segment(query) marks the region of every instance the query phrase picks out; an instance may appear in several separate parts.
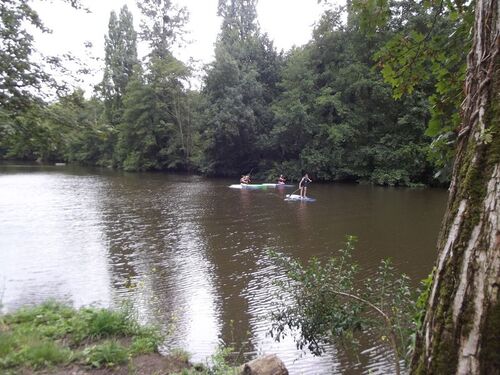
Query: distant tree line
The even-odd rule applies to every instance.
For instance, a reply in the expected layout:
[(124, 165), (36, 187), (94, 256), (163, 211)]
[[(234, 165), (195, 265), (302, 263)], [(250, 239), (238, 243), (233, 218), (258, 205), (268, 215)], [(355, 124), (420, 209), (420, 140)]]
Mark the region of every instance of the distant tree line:
[[(382, 185), (405, 185), (447, 183), (454, 132), (459, 117), (456, 104), (462, 100), (460, 84), (463, 80), (467, 39), (460, 31), (461, 19), (438, 17), (439, 9), (421, 9), (409, 0), (395, 1), (389, 22), (370, 35), (362, 31), (363, 17), (349, 4), (344, 8), (326, 10), (315, 26), (312, 38), (306, 45), (279, 53), (267, 35), (259, 30), (255, 0), (219, 0), (217, 12), (223, 21), (215, 46), (215, 60), (207, 65), (200, 90), (191, 89), (192, 68), (176, 58), (172, 52), (175, 44), (183, 42), (183, 28), (188, 18), (186, 10), (178, 7), (169, 0), (143, 0), (137, 3), (144, 17), (140, 31), (135, 31), (131, 12), (124, 6), (119, 13), (111, 12), (105, 43), (104, 76), (89, 100), (81, 89), (61, 95), (57, 101), (50, 103), (33, 93), (50, 79), (32, 65), (29, 52), (32, 40), (15, 38), (26, 19), (43, 29), (42, 23), (24, 0), (2, 3), (2, 40), (15, 51), (15, 43), (29, 43), (18, 47), (16, 57), (6, 52), (0, 79), (0, 159), (55, 161), (119, 168), (129, 171), (157, 170), (194, 172), (214, 176), (237, 176), (252, 170), (257, 177), (273, 179), (281, 173), (296, 181), (304, 170), (324, 181), (364, 181)], [(427, 38), (436, 45), (433, 72), (424, 82), (413, 80), (411, 74), (419, 74), (420, 67), (402, 59), (412, 50), (402, 52), (408, 39)], [(149, 53), (141, 62), (137, 53), (137, 39), (148, 42)], [(409, 93), (396, 99), (391, 84), (401, 87), (401, 79)], [(437, 35), (451, 35), (441, 47)], [(396, 76), (395, 71), (408, 74)]]

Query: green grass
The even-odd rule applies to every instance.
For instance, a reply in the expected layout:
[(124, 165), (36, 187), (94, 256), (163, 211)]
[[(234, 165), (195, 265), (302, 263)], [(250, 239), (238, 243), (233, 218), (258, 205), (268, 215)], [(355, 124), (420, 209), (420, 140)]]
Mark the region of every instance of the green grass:
[(123, 337), (129, 333), (129, 323), (127, 317), (121, 312), (100, 309), (92, 313), (89, 320), (89, 336), (98, 338), (122, 335)]
[(134, 338), (131, 345), (130, 349), (132, 354), (136, 355), (141, 354), (151, 353), (156, 351), (159, 343), (161, 341), (161, 337), (157, 333), (153, 332), (150, 333), (144, 332)]
[(26, 331), (24, 332), (4, 333), (0, 334), (0, 368), (9, 368), (24, 365), (36, 369), (69, 362), (72, 357), (72, 351), (58, 344), (33, 332)]
[(111, 367), (117, 365), (125, 363), (128, 361), (129, 352), (126, 348), (115, 341), (106, 341), (104, 343), (90, 347), (84, 350), (83, 354), (85, 363), (93, 367), (99, 368), (103, 366)]
[[(38, 306), (23, 308), (12, 314), (1, 316), (2, 325), (0, 331), (0, 374), (5, 371), (23, 367), (38, 369), (75, 362), (95, 367), (110, 366), (126, 363), (130, 357), (140, 354), (155, 352), (162, 339), (161, 335), (152, 327), (141, 326), (124, 311), (112, 311), (104, 309), (84, 308), (79, 310), (54, 302), (48, 302)], [(118, 343), (119, 339), (131, 343), (126, 347)]]
[(28, 366), (36, 369), (69, 362), (72, 356), (71, 350), (60, 346), (53, 342), (47, 341), (40, 341), (38, 342), (26, 347), (21, 353), (20, 360), (28, 365)]
[[(210, 363), (204, 364), (196, 364), (192, 367), (184, 369), (179, 373), (174, 375), (236, 375), (242, 373), (242, 366), (239, 366), (235, 363), (233, 363), (228, 359), (233, 352), (233, 348), (229, 347), (219, 347), (215, 354), (211, 356)], [(171, 354), (175, 356), (180, 355), (190, 355), (184, 351), (181, 350), (177, 355), (174, 350)]]

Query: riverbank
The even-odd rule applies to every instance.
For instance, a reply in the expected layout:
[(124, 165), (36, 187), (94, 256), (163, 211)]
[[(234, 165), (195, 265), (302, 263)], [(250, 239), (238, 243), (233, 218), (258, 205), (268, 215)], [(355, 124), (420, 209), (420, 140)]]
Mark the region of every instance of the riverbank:
[(172, 350), (170, 355), (164, 356), (159, 354), (158, 347), (163, 341), (163, 337), (155, 327), (142, 326), (125, 311), (113, 311), (105, 309), (85, 308), (77, 310), (57, 302), (47, 302), (38, 306), (23, 308), (11, 314), (0, 316), (0, 372), (7, 374), (101, 374), (176, 374), (207, 373), (208, 369), (201, 365), (194, 366), (190, 363), (188, 354), (180, 350)]

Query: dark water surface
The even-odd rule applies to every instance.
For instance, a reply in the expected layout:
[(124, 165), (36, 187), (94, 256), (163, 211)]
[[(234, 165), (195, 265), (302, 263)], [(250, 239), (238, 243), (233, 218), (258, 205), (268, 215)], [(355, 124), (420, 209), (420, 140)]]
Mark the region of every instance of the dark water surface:
[(359, 236), (355, 257), (369, 276), (382, 258), (391, 257), (399, 269), (409, 275), (415, 283), (429, 273), (435, 259), (435, 243), (448, 194), (445, 190), (388, 188), (338, 184), (328, 185), (310, 184), (309, 195), (318, 199), (315, 203), (284, 202), (284, 194), (294, 191), (274, 189), (246, 191), (229, 189), (230, 180), (152, 173), (130, 174), (103, 170), (66, 167), (37, 167), (0, 165), (0, 296), (4, 311), (11, 311), (22, 305), (38, 303), (52, 297), (77, 305), (117, 306), (128, 300), (142, 322), (156, 323), (171, 333), (165, 347), (174, 345), (193, 353), (193, 360), (203, 361), (221, 344), (233, 343), (248, 356), (265, 353), (278, 353), (293, 374), (368, 373), (391, 373), (392, 365), (387, 359), (387, 351), (377, 342), (369, 343), (358, 359), (332, 347), (321, 359), (297, 351), (292, 339), (277, 344), (266, 334), (270, 326), (268, 315), (273, 302), (274, 280), (283, 276), (266, 255), (266, 249), (273, 249), (305, 260), (311, 256), (326, 257), (341, 247), (346, 233)]

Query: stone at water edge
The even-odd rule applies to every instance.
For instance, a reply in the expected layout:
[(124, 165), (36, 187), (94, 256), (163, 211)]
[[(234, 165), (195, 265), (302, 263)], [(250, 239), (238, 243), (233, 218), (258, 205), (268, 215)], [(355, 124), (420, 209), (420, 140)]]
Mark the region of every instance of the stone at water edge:
[(244, 365), (243, 375), (287, 375), (289, 374), (284, 364), (277, 356), (273, 354), (260, 357), (249, 362)]

